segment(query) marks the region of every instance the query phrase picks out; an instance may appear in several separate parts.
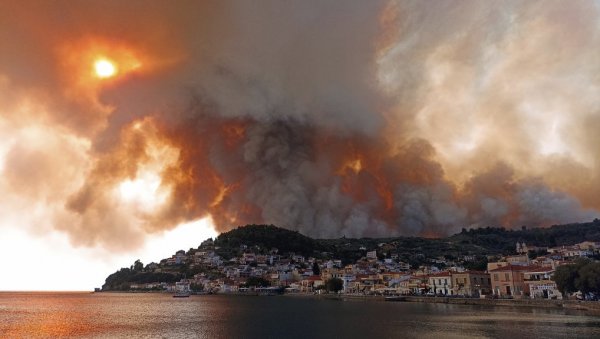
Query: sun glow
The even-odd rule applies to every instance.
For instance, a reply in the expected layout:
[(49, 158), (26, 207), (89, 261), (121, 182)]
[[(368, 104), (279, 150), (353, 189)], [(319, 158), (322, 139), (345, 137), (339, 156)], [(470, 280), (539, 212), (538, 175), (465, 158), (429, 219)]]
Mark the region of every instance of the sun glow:
[(356, 158), (348, 161), (344, 163), (340, 170), (337, 173), (342, 175), (346, 173), (346, 171), (350, 171), (355, 174), (356, 174), (360, 173), (363, 168), (363, 166), (362, 162), (360, 158)]
[(117, 74), (117, 69), (114, 63), (107, 59), (99, 59), (95, 61), (94, 66), (94, 70), (97, 77), (102, 78), (108, 78), (113, 76)]
[(124, 180), (119, 186), (119, 192), (123, 200), (129, 202), (137, 202), (144, 208), (149, 209), (162, 204), (167, 198), (164, 193), (159, 192), (159, 188), (161, 184), (161, 177), (155, 173), (149, 172), (143, 172), (139, 177), (134, 180)]
[(145, 146), (144, 150), (145, 158), (137, 162), (137, 168), (133, 176), (124, 177), (114, 186), (116, 196), (123, 203), (127, 204), (142, 215), (150, 215), (156, 212), (159, 208), (167, 203), (171, 194), (172, 186), (168, 181), (164, 183), (162, 177), (165, 171), (176, 163), (179, 158), (179, 150), (167, 144), (163, 143), (151, 119), (143, 119), (132, 123), (127, 130), (128, 137), (126, 139), (132, 138), (138, 140), (144, 140)]

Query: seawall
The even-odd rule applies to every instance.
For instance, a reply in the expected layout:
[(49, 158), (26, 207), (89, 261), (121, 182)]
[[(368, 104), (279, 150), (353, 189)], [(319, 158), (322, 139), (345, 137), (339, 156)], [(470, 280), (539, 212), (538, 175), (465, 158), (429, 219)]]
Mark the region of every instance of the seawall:
[(595, 314), (600, 315), (600, 302), (594, 301), (562, 300), (523, 299), (488, 299), (466, 298), (435, 297), (411, 296), (407, 296), (401, 301), (412, 302), (439, 303), (453, 304), (472, 305), (507, 306), (514, 307), (559, 308), (579, 310), (583, 310)]

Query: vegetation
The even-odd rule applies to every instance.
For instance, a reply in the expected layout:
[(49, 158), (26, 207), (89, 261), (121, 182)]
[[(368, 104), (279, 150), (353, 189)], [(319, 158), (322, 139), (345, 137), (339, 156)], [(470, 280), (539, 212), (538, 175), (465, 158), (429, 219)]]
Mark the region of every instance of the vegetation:
[(142, 272), (139, 265), (144, 266), (137, 259), (136, 263), (129, 268), (123, 268), (107, 277), (105, 283), (102, 287), (103, 290), (111, 290), (122, 291), (129, 290), (131, 284), (142, 284), (156, 282), (160, 282), (173, 283), (180, 280), (180, 276), (178, 275), (169, 273), (153, 272)]
[(328, 279), (325, 283), (325, 287), (327, 291), (336, 293), (342, 290), (343, 288), (343, 282), (341, 279), (337, 278), (330, 278), (332, 279)]
[(557, 267), (553, 277), (555, 281), (560, 292), (565, 296), (569, 294), (577, 291), (577, 288), (575, 286), (575, 280), (578, 276), (578, 272), (579, 268), (575, 265), (565, 265)]
[(219, 235), (214, 242), (218, 254), (226, 258), (230, 258), (238, 254), (242, 251), (241, 246), (249, 246), (255, 249), (259, 253), (267, 253), (275, 249), (280, 253), (294, 253), (306, 256), (311, 256), (323, 248), (321, 244), (317, 241), (301, 234), (296, 231), (291, 231), (271, 225), (247, 225)]
[(487, 270), (488, 258), (485, 256), (477, 256), (474, 261), (470, 261), (464, 262), (463, 266), (468, 270), (483, 271)]
[[(485, 268), (487, 255), (504, 255), (515, 254), (516, 242), (524, 242), (529, 246), (549, 247), (574, 244), (585, 240), (600, 241), (600, 220), (596, 219), (592, 222), (530, 229), (508, 230), (504, 228), (490, 227), (466, 230), (447, 238), (432, 239), (416, 237), (370, 238), (352, 239), (343, 237), (336, 239), (313, 239), (305, 236), (296, 231), (291, 231), (271, 225), (251, 225), (240, 227), (220, 235), (214, 242), (219, 255), (230, 258), (243, 253), (242, 244), (257, 253), (267, 253), (273, 249), (277, 249), (279, 254), (292, 253), (319, 258), (335, 257), (342, 260), (343, 264), (352, 263), (364, 256), (367, 251), (377, 250), (379, 256), (389, 258), (392, 253), (397, 254), (399, 260), (410, 263), (413, 268), (427, 262), (427, 258), (449, 257), (456, 258), (467, 255), (476, 257), (474, 267)], [(531, 257), (544, 254), (544, 250), (530, 253)]]
[[(343, 265), (355, 262), (366, 255), (366, 252), (376, 250), (378, 257), (408, 263), (413, 269), (425, 264), (431, 264), (440, 258), (455, 260), (468, 269), (485, 270), (489, 255), (506, 255), (516, 253), (516, 242), (525, 242), (528, 246), (547, 247), (570, 245), (584, 241), (600, 241), (600, 220), (596, 219), (592, 222), (530, 229), (508, 230), (503, 228), (491, 227), (466, 230), (446, 238), (433, 239), (416, 237), (372, 238), (351, 239), (343, 237), (336, 239), (312, 239), (297, 232), (269, 225), (247, 225), (221, 234), (215, 240), (209, 239), (202, 243), (204, 249), (213, 250), (225, 261), (223, 265), (230, 265), (229, 259), (242, 256), (244, 252), (285, 255), (291, 253), (319, 259), (341, 259)], [(154, 272), (138, 260), (128, 268), (123, 268), (109, 276), (103, 286), (103, 290), (128, 290), (130, 285), (154, 282), (172, 283), (184, 277), (190, 278), (199, 273), (204, 273), (209, 279), (222, 278), (223, 274), (214, 268), (203, 265), (192, 265), (190, 261), (174, 265), (161, 265), (161, 272)], [(595, 288), (594, 272), (598, 272), (596, 266), (591, 266), (581, 271), (577, 268), (578, 285), (574, 285), (576, 280), (571, 276), (576, 273), (557, 271), (558, 276), (565, 275), (563, 287), (564, 292), (582, 288), (591, 291)], [(546, 254), (543, 250), (529, 253), (530, 257)], [(320, 274), (319, 267), (312, 266), (313, 274)], [(185, 253), (192, 256), (197, 249), (191, 249)]]
[(556, 281), (558, 289), (565, 295), (578, 291), (582, 292), (584, 296), (592, 294), (597, 298), (600, 294), (600, 262), (594, 262), (584, 259), (580, 259), (575, 264), (559, 266), (554, 275), (554, 280)]
[(478, 246), (488, 249), (492, 253), (511, 254), (515, 249), (515, 245), (517, 241), (524, 242), (528, 245), (532, 245), (542, 247), (552, 247), (564, 245), (570, 245), (587, 240), (592, 241), (600, 241), (600, 220), (596, 219), (588, 223), (584, 223), (561, 225), (557, 225), (547, 228), (536, 228), (528, 229), (523, 227), (519, 230), (507, 230), (503, 228), (498, 228), (490, 227), (466, 230), (464, 228), (461, 233), (455, 235), (448, 238), (449, 241)]
[(528, 255), (529, 259), (534, 259), (538, 257), (539, 256), (544, 256), (548, 254), (548, 251), (545, 249), (541, 249), (537, 250), (530, 250), (528, 251)]
[(270, 282), (267, 280), (261, 277), (249, 277), (243, 287), (266, 287), (270, 286)]
[(194, 283), (190, 284), (190, 290), (194, 292), (203, 292), (204, 288), (203, 285)]
[(315, 261), (313, 264), (312, 269), (313, 275), (320, 275), (320, 273), (321, 275), (320, 268), (317, 262)]

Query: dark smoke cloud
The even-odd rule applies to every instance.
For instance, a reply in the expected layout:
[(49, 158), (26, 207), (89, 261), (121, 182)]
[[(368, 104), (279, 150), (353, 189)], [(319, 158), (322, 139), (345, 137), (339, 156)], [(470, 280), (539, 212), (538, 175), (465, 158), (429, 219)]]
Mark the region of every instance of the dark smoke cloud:
[[(469, 226), (538, 226), (586, 220), (597, 216), (600, 208), (598, 158), (600, 63), (597, 54), (600, 42), (598, 3), (590, 1), (437, 1), (303, 1), (299, 2), (181, 1), (175, 3), (138, 1), (66, 2), (27, 1), (19, 4), (0, 0), (0, 131), (8, 141), (0, 144), (2, 204), (22, 208), (32, 201), (40, 210), (41, 229), (54, 228), (68, 233), (75, 244), (122, 250), (142, 244), (146, 234), (176, 227), (180, 223), (211, 215), (220, 232), (244, 223), (270, 222), (317, 237), (410, 235), (443, 236)], [(97, 53), (118, 55), (124, 67), (132, 60), (143, 65), (121, 74), (115, 81), (103, 83), (84, 77)], [(142, 193), (129, 193), (126, 185), (138, 187)]]

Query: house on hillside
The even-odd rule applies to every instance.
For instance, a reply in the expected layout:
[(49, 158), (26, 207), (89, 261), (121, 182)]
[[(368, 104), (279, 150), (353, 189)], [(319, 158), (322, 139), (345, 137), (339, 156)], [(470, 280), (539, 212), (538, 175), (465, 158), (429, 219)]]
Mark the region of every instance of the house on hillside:
[(371, 251), (370, 251), (366, 253), (366, 258), (369, 259), (377, 259), (377, 251), (375, 250)]

